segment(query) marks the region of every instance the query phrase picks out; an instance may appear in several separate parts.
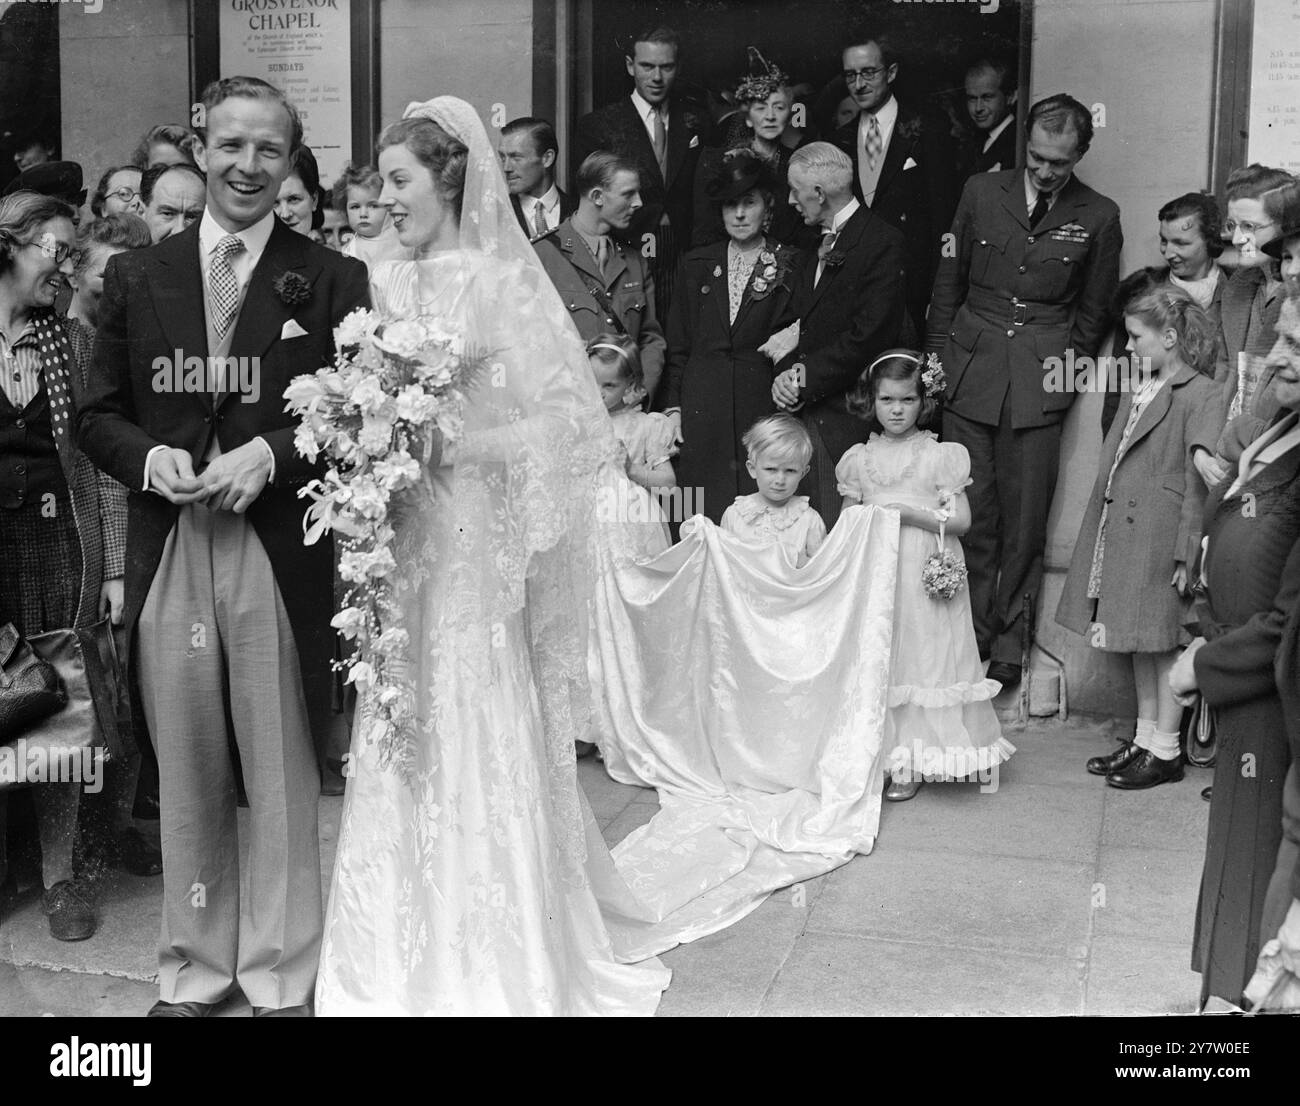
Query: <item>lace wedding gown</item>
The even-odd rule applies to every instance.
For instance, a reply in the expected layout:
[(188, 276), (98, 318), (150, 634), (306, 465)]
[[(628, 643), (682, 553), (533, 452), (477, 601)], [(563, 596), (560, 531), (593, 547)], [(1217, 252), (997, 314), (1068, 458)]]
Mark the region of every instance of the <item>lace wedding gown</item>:
[(638, 908), (615, 870), (578, 784), (572, 744), (585, 676), (585, 652), (561, 647), (565, 617), (586, 617), (585, 605), (563, 591), (566, 521), (593, 490), (581, 477), (596, 470), (582, 452), (607, 448), (610, 439), (586, 428), (588, 415), (608, 422), (594, 395), (581, 395), (572, 371), (587, 364), (575, 336), (561, 332), (533, 270), (471, 250), (453, 250), (424, 261), (383, 263), (373, 273), (374, 306), (389, 317), (430, 316), (492, 358), (492, 374), (471, 393), (463, 436), (449, 447), (398, 525), (396, 594), (411, 638), (405, 678), (416, 703), (415, 771), (408, 779), (382, 764), (363, 736), (366, 703), (361, 704), (326, 922), (316, 1000), (318, 1015), (392, 1014), (527, 1015), (651, 1014), (670, 975), (657, 960), (620, 964), (597, 898), (632, 916)]

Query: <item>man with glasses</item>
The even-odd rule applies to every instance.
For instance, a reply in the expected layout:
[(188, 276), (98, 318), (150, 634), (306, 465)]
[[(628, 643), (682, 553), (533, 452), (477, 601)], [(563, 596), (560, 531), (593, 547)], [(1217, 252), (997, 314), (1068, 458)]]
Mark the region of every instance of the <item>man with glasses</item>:
[(1222, 231), (1239, 253), (1240, 265), (1224, 287), (1221, 311), (1222, 339), (1215, 379), (1223, 384), (1221, 433), (1216, 441), (1198, 441), (1192, 445), (1193, 462), (1209, 484), (1217, 483), (1234, 467), (1244, 447), (1278, 410), (1266, 356), (1272, 348), (1280, 311), (1286, 294), (1278, 261), (1268, 248), (1281, 235), (1280, 221), (1289, 191), (1296, 187), (1296, 179), (1283, 170), (1254, 164), (1230, 173), (1225, 192), (1228, 215)]
[(987, 676), (1009, 687), (1021, 679), (1023, 620), (1024, 596), (1036, 604), (1042, 573), (1047, 523), (1057, 477), (1062, 423), (1075, 395), (1073, 388), (1048, 387), (1047, 359), (1097, 355), (1109, 329), (1122, 240), (1118, 205), (1080, 182), (1072, 170), (1088, 149), (1094, 131), (1089, 109), (1068, 95), (1054, 95), (1036, 103), (1029, 112), (1025, 168), (972, 175), (966, 183), (952, 225), (955, 255), (941, 257), (935, 283), (926, 348), (941, 356), (947, 377), (943, 430), (945, 439), (965, 446), (971, 458), (971, 528), (963, 538), (975, 630), (982, 654), (992, 657)]
[(842, 50), (843, 75), (848, 91), (859, 109), (858, 117), (835, 132), (834, 141), (854, 162), (854, 195), (866, 207), (902, 232), (905, 240), (906, 305), (918, 340), (926, 328), (925, 317), (942, 242), (955, 206), (956, 152), (947, 121), (925, 116), (894, 98), (892, 87), (899, 71), (899, 59), (890, 40), (885, 35), (874, 35)]

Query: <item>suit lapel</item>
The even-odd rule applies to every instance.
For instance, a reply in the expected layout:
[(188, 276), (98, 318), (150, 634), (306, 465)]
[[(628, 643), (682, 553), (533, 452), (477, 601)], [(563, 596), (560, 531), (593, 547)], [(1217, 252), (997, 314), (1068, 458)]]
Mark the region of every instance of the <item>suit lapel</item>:
[[(865, 206), (860, 206), (841, 229), (833, 253), (846, 255), (855, 247), (862, 237), (867, 218)], [(821, 279), (814, 287), (808, 311), (812, 310), (822, 296), (834, 281), (846, 262), (842, 262), (838, 266), (825, 265)], [(813, 274), (815, 279), (816, 267), (814, 263)]]
[(564, 220), (555, 232), (558, 247), (573, 266), (592, 277), (594, 281), (604, 287), (603, 279), (595, 260), (586, 244), (569, 220)]
[(199, 259), (199, 224), (197, 220), (189, 229), (157, 245), (148, 255), (151, 267), (146, 282), (170, 354), (182, 357), (197, 356), (204, 358), (208, 355), (204, 289)]
[(689, 147), (690, 137), (685, 117), (680, 107), (674, 104), (670, 107), (668, 120), (666, 173), (665, 180), (665, 188), (670, 187), (684, 162), (686, 153)]
[(1059, 194), (1056, 201), (1033, 231), (1036, 236), (1044, 235), (1072, 221), (1076, 210), (1080, 207), (1086, 206), (1086, 202), (1080, 197), (1081, 186), (1076, 178), (1072, 176)]
[(621, 101), (624, 126), (634, 146), (639, 152), (639, 159), (643, 172), (649, 172), (656, 180), (661, 188), (666, 188), (664, 178), (658, 164), (650, 137), (636, 107), (628, 96)]
[[(274, 282), (287, 271), (295, 271), (313, 285), (320, 269), (310, 264), (307, 247), (310, 240), (286, 227), (276, 219), (266, 247), (251, 276), (231, 341), (229, 357), (262, 358), (279, 335), (284, 324), (292, 315), (292, 308), (282, 300), (274, 288)], [(218, 405), (228, 399), (231, 393), (227, 390), (220, 397)]]
[[(753, 303), (753, 297), (752, 280), (747, 280), (734, 323), (729, 324), (733, 332), (738, 329)], [(763, 246), (763, 251), (769, 251), (779, 258), (781, 246), (769, 239), (765, 238)], [(770, 290), (768, 294), (773, 294)]]
[[(729, 239), (715, 245), (701, 260), (706, 267), (702, 286), (708, 286), (710, 291), (708, 296), (714, 300), (723, 334), (731, 330), (729, 303)], [(712, 274), (721, 269), (721, 276), (716, 277)]]
[(903, 111), (900, 105), (881, 169), (877, 179), (875, 197), (877, 201), (889, 187), (902, 168), (911, 152), (913, 141), (911, 137), (904, 138), (903, 135), (914, 122), (913, 114)]

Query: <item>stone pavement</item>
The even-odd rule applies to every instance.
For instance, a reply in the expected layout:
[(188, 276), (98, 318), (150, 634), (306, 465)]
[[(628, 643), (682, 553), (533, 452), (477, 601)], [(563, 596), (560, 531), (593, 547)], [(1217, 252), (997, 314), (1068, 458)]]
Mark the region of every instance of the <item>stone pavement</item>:
[[(1068, 723), (1032, 720), (1026, 732), (1006, 727), (1019, 752), (1003, 767), (997, 791), (982, 795), (974, 785), (928, 785), (907, 804), (885, 804), (875, 851), (800, 887), (781, 890), (735, 926), (664, 955), (675, 976), (659, 1010), (663, 1016), (734, 1015), (1150, 1014), (1195, 1012), (1200, 978), (1187, 967), (1209, 805), (1199, 797), (1212, 772), (1189, 768), (1183, 781), (1144, 792), (1124, 793), (1083, 772), (1086, 757), (1112, 749), (1117, 723), (1073, 720)], [(0, 1015), (139, 1016), (156, 998), (154, 952), (159, 920), (158, 881), (122, 876), (100, 898), (101, 929), (90, 941), (66, 945), (50, 939), (34, 888), (24, 893), (16, 909), (0, 923)], [(655, 792), (613, 783), (593, 759), (579, 767), (581, 782), (611, 845), (649, 819), (657, 808)], [(342, 799), (325, 799), (321, 806), (323, 876), (328, 881)], [(231, 1004), (222, 1013), (247, 1016), (248, 1006)]]

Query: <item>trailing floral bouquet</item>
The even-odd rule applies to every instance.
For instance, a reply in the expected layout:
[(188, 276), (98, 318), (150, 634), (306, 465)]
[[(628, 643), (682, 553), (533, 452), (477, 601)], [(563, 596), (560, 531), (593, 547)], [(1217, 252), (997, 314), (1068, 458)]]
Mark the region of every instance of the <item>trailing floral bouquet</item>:
[(403, 493), (417, 485), (436, 447), (461, 436), (463, 404), (469, 391), (487, 369), (490, 355), (466, 350), (460, 338), (430, 318), (388, 321), (361, 307), (344, 318), (334, 332), (337, 354), (333, 365), (293, 379), (285, 392), (286, 409), (300, 418), (294, 446), (309, 461), (326, 458), (325, 477), (309, 482), (298, 495), (313, 500), (304, 517), (304, 543), (313, 544), (328, 530), (340, 539), (339, 574), (349, 587), (331, 625), (353, 644), (350, 656), (338, 665), (361, 693), (370, 693), (366, 741), (379, 745), (382, 763), (407, 775), (412, 768), (409, 739), (413, 730), (412, 703), (400, 677), (403, 654), (409, 639), (393, 596), (395, 517)]

